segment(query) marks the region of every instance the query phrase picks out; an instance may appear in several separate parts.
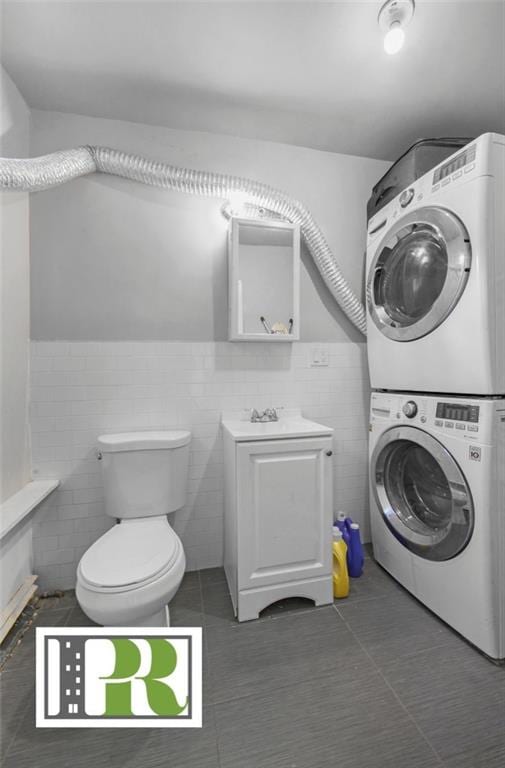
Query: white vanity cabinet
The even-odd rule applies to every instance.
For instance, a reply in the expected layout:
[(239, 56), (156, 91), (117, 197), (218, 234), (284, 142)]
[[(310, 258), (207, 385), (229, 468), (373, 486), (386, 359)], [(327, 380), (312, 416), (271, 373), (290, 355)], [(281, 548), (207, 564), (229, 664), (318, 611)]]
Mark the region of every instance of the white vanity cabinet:
[(319, 430), (321, 434), (304, 433), (293, 436), (281, 430), (281, 436), (275, 436), (275, 424), (269, 432), (260, 429), (270, 424), (251, 424), (249, 432), (253, 438), (229, 428), (230, 422), (223, 421), (225, 462), (225, 515), (224, 552), (225, 570), (235, 611), (239, 621), (257, 618), (260, 611), (271, 603), (284, 598), (298, 596), (310, 598), (318, 605), (332, 602), (331, 557), (332, 499), (332, 429), (301, 419), (305, 427), (311, 425), (312, 433)]

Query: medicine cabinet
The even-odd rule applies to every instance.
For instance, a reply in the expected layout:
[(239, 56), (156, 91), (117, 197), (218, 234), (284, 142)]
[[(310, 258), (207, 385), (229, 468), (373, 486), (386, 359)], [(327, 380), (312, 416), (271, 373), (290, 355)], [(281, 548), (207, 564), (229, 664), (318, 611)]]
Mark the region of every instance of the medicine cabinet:
[(233, 341), (291, 342), (300, 338), (300, 236), (299, 226), (281, 221), (232, 217), (230, 222), (229, 243), (229, 339)]

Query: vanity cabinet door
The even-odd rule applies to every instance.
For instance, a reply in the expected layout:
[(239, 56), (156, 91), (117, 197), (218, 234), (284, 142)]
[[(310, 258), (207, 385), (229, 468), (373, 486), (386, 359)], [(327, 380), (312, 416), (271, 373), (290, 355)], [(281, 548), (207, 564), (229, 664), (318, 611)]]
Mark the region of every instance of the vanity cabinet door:
[(331, 573), (332, 481), (332, 462), (331, 457), (332, 439), (328, 437), (246, 443), (237, 444), (238, 574), (238, 586), (240, 590), (323, 576)]

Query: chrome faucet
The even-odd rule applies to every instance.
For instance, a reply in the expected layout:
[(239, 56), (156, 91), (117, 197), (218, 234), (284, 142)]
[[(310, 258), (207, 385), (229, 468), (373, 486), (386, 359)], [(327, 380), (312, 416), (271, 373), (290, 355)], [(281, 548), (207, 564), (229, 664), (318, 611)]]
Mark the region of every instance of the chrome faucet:
[(275, 408), (267, 408), (262, 412), (258, 412), (257, 408), (252, 410), (250, 420), (252, 423), (256, 423), (275, 422), (279, 420), (279, 417)]

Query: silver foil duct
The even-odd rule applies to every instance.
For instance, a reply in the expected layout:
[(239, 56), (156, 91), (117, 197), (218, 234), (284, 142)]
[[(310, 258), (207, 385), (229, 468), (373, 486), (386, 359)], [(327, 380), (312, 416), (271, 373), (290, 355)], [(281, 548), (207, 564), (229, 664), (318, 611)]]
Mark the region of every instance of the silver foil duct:
[(249, 204), (268, 211), (299, 225), (307, 247), (327, 286), (339, 305), (350, 320), (362, 333), (366, 335), (366, 319), (363, 305), (350, 288), (321, 230), (308, 210), (299, 202), (283, 192), (262, 183), (238, 177), (178, 167), (108, 148), (89, 146), (59, 152), (32, 159), (0, 159), (0, 188), (12, 190), (39, 191), (96, 171), (122, 177), (142, 183), (185, 193), (213, 197), (226, 200), (232, 192), (245, 193)]

